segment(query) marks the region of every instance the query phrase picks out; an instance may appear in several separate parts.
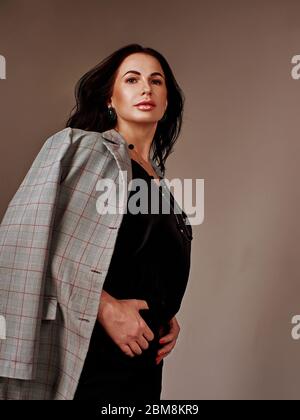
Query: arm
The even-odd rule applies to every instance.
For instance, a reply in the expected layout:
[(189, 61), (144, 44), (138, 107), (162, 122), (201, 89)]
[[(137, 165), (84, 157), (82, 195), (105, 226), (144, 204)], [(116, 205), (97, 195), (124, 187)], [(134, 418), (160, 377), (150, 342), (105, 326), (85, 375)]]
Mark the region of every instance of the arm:
[(35, 375), (36, 359), (38, 352), (40, 329), (43, 310), (45, 279), (57, 199), (60, 191), (60, 179), (62, 171), (62, 165), (69, 152), (72, 141), (72, 133), (71, 129), (65, 129), (53, 135), (46, 140), (8, 206), (0, 226), (0, 315), (6, 327), (6, 333), (0, 341), (0, 376), (26, 380), (33, 379)]

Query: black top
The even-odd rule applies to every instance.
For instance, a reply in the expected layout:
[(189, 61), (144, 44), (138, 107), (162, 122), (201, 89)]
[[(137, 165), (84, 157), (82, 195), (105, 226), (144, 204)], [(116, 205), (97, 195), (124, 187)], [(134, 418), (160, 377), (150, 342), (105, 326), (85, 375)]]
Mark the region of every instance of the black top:
[[(143, 213), (132, 214), (129, 210), (129, 202), (135, 198), (137, 207), (142, 203), (136, 198), (140, 189), (137, 185), (129, 193), (127, 205), (127, 213), (124, 213), (121, 225), (120, 225), (114, 250), (108, 272), (102, 289), (118, 299), (141, 299), (146, 300), (150, 309), (141, 310), (140, 314), (153, 332), (155, 337), (149, 344), (148, 350), (143, 350), (142, 355), (132, 358), (124, 354), (110, 338), (99, 322), (96, 322), (90, 345), (86, 363), (94, 356), (94, 362), (89, 365), (95, 367), (95, 360), (101, 357), (103, 364), (106, 368), (120, 367), (120, 363), (127, 364), (154, 363), (158, 345), (160, 325), (167, 328), (168, 322), (178, 311), (186, 288), (190, 269), (190, 261), (192, 230), (190, 225), (185, 225), (182, 214), (162, 214), (160, 205), (159, 214)], [(160, 200), (162, 191), (144, 168), (131, 158), (132, 166), (132, 179), (141, 178), (147, 182), (148, 186), (149, 209), (151, 209), (150, 190), (151, 183), (156, 185)], [(173, 194), (171, 200), (173, 204)]]
[[(152, 178), (142, 166), (138, 164), (135, 160), (131, 159), (132, 163), (132, 179), (141, 178), (147, 181), (149, 194), (148, 214), (137, 213), (132, 215), (129, 211), (129, 201), (134, 199), (140, 189), (139, 187), (133, 188), (129, 193), (127, 211), (124, 215), (118, 234), (113, 255), (103, 287), (108, 293), (119, 299), (128, 299), (133, 298), (146, 300), (149, 306), (159, 312), (161, 322), (170, 320), (178, 311), (187, 284), (190, 266), (190, 259), (191, 243), (185, 232), (181, 232), (178, 225), (174, 214), (162, 214), (160, 205), (160, 214), (151, 214), (150, 186)], [(181, 215), (176, 216), (184, 223)], [(139, 206), (140, 201), (135, 200)]]

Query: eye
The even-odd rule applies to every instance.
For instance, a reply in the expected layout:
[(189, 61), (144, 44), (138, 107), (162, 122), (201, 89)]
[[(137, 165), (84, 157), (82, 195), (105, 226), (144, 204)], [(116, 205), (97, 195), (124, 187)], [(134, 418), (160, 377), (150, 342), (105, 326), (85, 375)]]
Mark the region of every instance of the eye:
[(132, 77), (130, 78), (129, 78), (125, 81), (128, 82), (131, 80), (136, 80), (136, 78)]
[[(130, 82), (132, 80), (136, 80), (136, 78), (135, 77), (131, 77), (131, 78), (126, 79), (126, 82)], [(157, 83), (161, 85), (162, 83), (160, 79), (153, 79), (153, 82), (159, 82)]]

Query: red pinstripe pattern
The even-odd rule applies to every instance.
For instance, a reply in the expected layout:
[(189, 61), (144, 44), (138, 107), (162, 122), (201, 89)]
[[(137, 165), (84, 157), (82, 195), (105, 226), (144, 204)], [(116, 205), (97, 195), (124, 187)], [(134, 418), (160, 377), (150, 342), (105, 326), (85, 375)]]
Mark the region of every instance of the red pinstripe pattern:
[[(9, 205), (0, 226), (0, 312), (7, 320), (7, 340), (0, 340), (0, 399), (72, 399), (79, 379), (98, 309), (102, 288), (112, 255), (123, 213), (98, 214), (96, 207), (97, 196), (96, 185), (99, 179), (108, 178), (121, 188), (129, 188), (119, 179), (120, 169), (127, 172), (127, 182), (131, 182), (131, 162), (122, 138), (115, 130), (109, 130), (104, 133), (91, 132), (78, 129), (65, 128), (47, 139)], [(114, 206), (112, 190), (108, 198), (109, 205)], [(121, 211), (126, 204), (126, 200), (121, 205)], [(57, 305), (49, 306), (57, 301)]]

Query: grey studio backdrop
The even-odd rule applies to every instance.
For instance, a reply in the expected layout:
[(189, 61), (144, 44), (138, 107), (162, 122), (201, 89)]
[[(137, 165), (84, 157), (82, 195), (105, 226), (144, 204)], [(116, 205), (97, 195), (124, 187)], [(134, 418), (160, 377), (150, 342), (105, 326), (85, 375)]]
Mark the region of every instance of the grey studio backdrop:
[(300, 2), (296, 0), (241, 0), (153, 1), (49, 0), (0, 0), (0, 54), (6, 58), (6, 79), (0, 81), (1, 166), (1, 217), (46, 138), (63, 127), (68, 113), (74, 105), (73, 88), (81, 75), (113, 51), (128, 43), (136, 42), (157, 49), (166, 56), (186, 97), (183, 129), (174, 152), (167, 162), (167, 178), (199, 178), (205, 180), (205, 212), (203, 224), (194, 227), (191, 273), (187, 290), (178, 316), (181, 329), (176, 348), (165, 360), (162, 399), (298, 399), (300, 395), (300, 341), (292, 339), (292, 317), (300, 313), (299, 251), (300, 243), (299, 215), (300, 211), (299, 182), (300, 153), (299, 134), (300, 81), (291, 77), (291, 58), (300, 52)]

